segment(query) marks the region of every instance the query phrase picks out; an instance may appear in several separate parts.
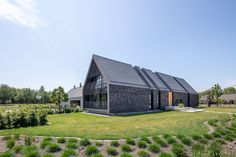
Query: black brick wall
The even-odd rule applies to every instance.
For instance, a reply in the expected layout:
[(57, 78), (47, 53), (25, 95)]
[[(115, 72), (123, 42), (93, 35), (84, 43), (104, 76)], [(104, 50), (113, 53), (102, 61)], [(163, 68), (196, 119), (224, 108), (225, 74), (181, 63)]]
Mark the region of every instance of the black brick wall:
[(195, 107), (199, 106), (199, 95), (197, 94), (190, 94), (189, 99), (190, 97), (190, 107)]
[(173, 104), (174, 106), (178, 106), (178, 100), (182, 100), (182, 101), (187, 108), (188, 104), (188, 93), (186, 93), (174, 92), (174, 99)]
[(167, 107), (168, 105), (168, 92), (166, 91), (160, 91), (160, 97), (161, 109), (164, 110), (166, 105)]

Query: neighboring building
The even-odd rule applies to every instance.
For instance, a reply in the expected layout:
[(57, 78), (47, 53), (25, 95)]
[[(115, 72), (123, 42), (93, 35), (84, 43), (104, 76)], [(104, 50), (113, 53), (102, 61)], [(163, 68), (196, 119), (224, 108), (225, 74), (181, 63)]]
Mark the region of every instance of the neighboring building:
[(208, 104), (209, 102), (209, 96), (207, 95), (203, 95), (205, 96), (201, 96), (199, 102), (200, 100), (200, 104)]
[(73, 86), (75, 87), (69, 91), (68, 94), (68, 103), (71, 107), (75, 107), (80, 106), (82, 109), (83, 99), (83, 89), (81, 85), (80, 86), (80, 87)]
[(224, 94), (220, 96), (220, 100), (221, 99), (225, 101), (225, 103), (230, 104), (236, 104), (236, 94)]
[(150, 70), (146, 69), (142, 69), (138, 67), (133, 67), (132, 65), (109, 59), (95, 55), (93, 55), (84, 85), (83, 92), (83, 109), (92, 112), (113, 115), (119, 114), (139, 112), (146, 112), (154, 110), (158, 110), (163, 109), (167, 106), (177, 105), (181, 102), (188, 106), (194, 107), (198, 106), (198, 95), (196, 91), (184, 80), (179, 78), (175, 78), (169, 75), (159, 73), (155, 73)]

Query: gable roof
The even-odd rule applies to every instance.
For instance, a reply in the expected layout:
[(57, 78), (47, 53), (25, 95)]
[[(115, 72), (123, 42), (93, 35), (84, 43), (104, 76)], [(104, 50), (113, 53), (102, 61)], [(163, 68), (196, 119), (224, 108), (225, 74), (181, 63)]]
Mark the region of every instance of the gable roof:
[(83, 94), (83, 87), (79, 87), (75, 88), (72, 88), (70, 91), (69, 89), (68, 96), (69, 99), (82, 97), (83, 96), (82, 92)]
[(180, 92), (187, 93), (187, 91), (174, 79), (175, 78), (169, 75), (157, 72), (156, 74), (160, 77), (163, 82), (165, 82), (166, 86), (171, 90), (175, 92)]
[(156, 87), (144, 73), (140, 67), (136, 66), (134, 68), (138, 73), (140, 76), (144, 81), (150, 88), (156, 88)]
[(182, 86), (188, 93), (193, 94), (198, 94), (184, 79), (176, 77), (174, 77), (181, 86), (182, 84)]
[(146, 69), (143, 68), (142, 71), (147, 75), (150, 80), (152, 80), (152, 81), (158, 89), (163, 90), (169, 91), (168, 87), (164, 84), (158, 76), (150, 70)]
[(144, 81), (141, 78), (132, 66), (132, 65), (124, 63), (110, 59), (95, 55), (93, 55), (93, 59), (95, 62), (98, 68), (102, 74), (107, 80), (110, 83), (126, 85), (129, 85), (139, 87), (144, 87), (148, 88), (148, 87)]

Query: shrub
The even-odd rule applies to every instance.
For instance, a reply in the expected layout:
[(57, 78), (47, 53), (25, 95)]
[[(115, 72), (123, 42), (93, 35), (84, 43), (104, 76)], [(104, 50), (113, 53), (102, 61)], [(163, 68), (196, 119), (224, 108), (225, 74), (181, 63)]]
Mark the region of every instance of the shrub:
[(213, 136), (210, 134), (205, 134), (203, 135), (204, 137), (205, 138), (209, 140), (213, 139)]
[(232, 141), (230, 142), (234, 141), (234, 138), (229, 135), (227, 135), (223, 138), (227, 141)]
[(192, 147), (193, 156), (196, 157), (202, 157), (205, 151), (204, 145), (197, 143), (199, 144), (194, 144)]
[(154, 141), (162, 147), (166, 147), (167, 145), (167, 143), (165, 141), (158, 137), (159, 138), (154, 139), (156, 140)]
[(189, 146), (193, 143), (192, 142), (190, 138), (185, 138), (187, 137), (181, 139), (181, 141), (182, 143), (188, 146)]
[(131, 147), (127, 144), (125, 144), (121, 146), (122, 151), (126, 152), (130, 152), (131, 151)]
[(111, 146), (115, 147), (119, 147), (120, 144), (119, 143), (116, 139), (115, 141), (111, 141), (110, 144)]
[(48, 144), (46, 148), (47, 148), (47, 152), (51, 152), (52, 153), (60, 151), (61, 149), (59, 145), (55, 143), (51, 143), (49, 144)]
[(47, 112), (45, 111), (40, 111), (39, 114), (39, 125), (43, 125), (47, 124)]
[(29, 116), (29, 120), (28, 118), (29, 124), (30, 126), (34, 126), (38, 125), (38, 120), (36, 115), (35, 112), (31, 112)]
[(51, 141), (45, 140), (43, 140), (40, 144), (40, 148), (43, 149), (45, 149), (50, 143), (51, 145)]
[(149, 138), (144, 136), (143, 137), (142, 135), (141, 140), (146, 142), (150, 144), (151, 142)]
[(10, 149), (12, 149), (15, 145), (15, 139), (11, 138), (12, 139), (8, 139), (6, 142), (6, 147)]
[(162, 152), (159, 156), (160, 157), (173, 157), (172, 154), (166, 152)]
[(168, 134), (164, 134), (163, 137), (166, 139), (172, 136)]
[(13, 149), (15, 153), (19, 153), (23, 151), (22, 150), (24, 149), (24, 146), (22, 145), (16, 145)]
[(221, 133), (220, 133), (216, 131), (212, 133), (213, 136), (217, 138), (220, 138), (221, 137)]
[(3, 130), (1, 129), (6, 129), (5, 116), (4, 117), (2, 113), (0, 113), (0, 129)]
[(51, 154), (47, 153), (49, 154), (44, 154), (43, 157), (55, 157), (55, 155)]
[(62, 157), (70, 157), (77, 156), (77, 154), (75, 150), (69, 149), (65, 149), (62, 154)]
[(134, 156), (128, 153), (124, 153), (119, 156), (121, 157), (132, 157)]
[(101, 154), (100, 153), (92, 155), (92, 157), (105, 157)]
[(11, 151), (7, 151), (1, 154), (0, 153), (0, 157), (14, 157), (14, 153)]
[(147, 146), (146, 142), (141, 140), (140, 141), (139, 140), (137, 144), (139, 148), (146, 148)]
[(42, 140), (45, 141), (52, 141), (52, 138), (50, 137), (46, 137)]
[(182, 145), (176, 144), (174, 144), (172, 150), (176, 157), (182, 157), (186, 156), (185, 152)]
[(218, 142), (215, 142), (211, 143), (211, 144), (208, 150), (211, 157), (221, 157), (221, 149), (222, 149), (220, 144)]
[(94, 154), (97, 154), (99, 151), (97, 147), (92, 145), (90, 145), (86, 147), (85, 151), (86, 155), (90, 156)]
[(28, 146), (30, 146), (32, 143), (32, 137), (27, 135), (25, 135), (23, 136), (24, 142), (24, 144)]
[(15, 140), (19, 140), (20, 136), (19, 133), (15, 133), (17, 134), (14, 134), (14, 138)]
[(82, 146), (86, 146), (91, 145), (91, 143), (89, 139), (88, 138), (84, 138), (80, 140), (80, 145)]
[(212, 119), (208, 121), (208, 124), (212, 126), (215, 126), (216, 128), (218, 120), (216, 119)]
[(199, 142), (203, 144), (208, 144), (208, 140), (206, 139), (200, 139)]
[(66, 147), (70, 149), (77, 149), (78, 147), (77, 143), (67, 143)]
[(135, 140), (130, 138), (127, 138), (126, 141), (127, 144), (131, 145), (135, 145)]
[(73, 138), (69, 138), (68, 141), (70, 143), (77, 143), (79, 141), (77, 139)]
[(186, 138), (185, 135), (180, 134), (179, 133), (176, 137), (181, 140), (181, 139)]
[(149, 153), (144, 150), (140, 150), (139, 152), (138, 150), (138, 156), (141, 157), (150, 157)]
[(193, 136), (192, 134), (192, 138), (196, 141), (200, 140), (201, 138), (202, 140), (202, 136), (194, 134)]
[(165, 140), (167, 140), (168, 144), (173, 144), (177, 143), (177, 142), (174, 137), (169, 137)]
[(99, 147), (103, 145), (103, 143), (98, 141), (96, 141), (95, 145)]
[(150, 152), (157, 153), (160, 151), (160, 147), (156, 144), (150, 144), (148, 147), (148, 149)]
[(62, 143), (60, 144), (65, 143), (66, 143), (66, 139), (63, 137), (57, 139), (57, 143)]
[(225, 144), (227, 143), (223, 140), (221, 139), (217, 139), (214, 141), (220, 144)]
[(24, 157), (39, 157), (40, 155), (36, 146), (32, 145), (33, 146), (29, 146), (25, 147), (25, 149), (23, 151)]
[(108, 147), (110, 148), (106, 148), (108, 149), (106, 150), (108, 155), (115, 156), (118, 154), (118, 153), (114, 147)]

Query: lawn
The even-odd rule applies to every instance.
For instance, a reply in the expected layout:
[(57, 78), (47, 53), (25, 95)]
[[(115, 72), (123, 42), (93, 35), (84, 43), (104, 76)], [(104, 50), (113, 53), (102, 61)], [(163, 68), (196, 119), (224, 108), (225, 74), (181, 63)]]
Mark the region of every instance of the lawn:
[(32, 135), (47, 136), (83, 137), (87, 137), (91, 139), (118, 139), (130, 137), (131, 138), (139, 137), (143, 135), (148, 136), (158, 134), (169, 133), (175, 135), (178, 133), (189, 135), (194, 134), (200, 134), (207, 133), (207, 127), (202, 123), (209, 119), (218, 117), (218, 114), (214, 113), (207, 113), (203, 112), (195, 113), (183, 113), (173, 111), (167, 112), (147, 114), (130, 116), (125, 116), (121, 117), (117, 116), (108, 117), (82, 113), (59, 114), (53, 115), (49, 115), (48, 118), (50, 124), (46, 126), (39, 126), (35, 127), (23, 128), (8, 130), (1, 130), (0, 135), (12, 134), (16, 133)]

